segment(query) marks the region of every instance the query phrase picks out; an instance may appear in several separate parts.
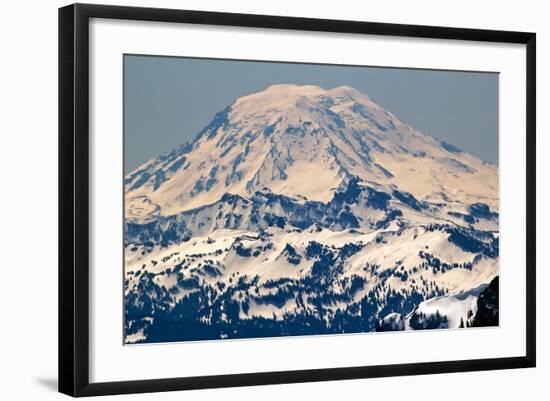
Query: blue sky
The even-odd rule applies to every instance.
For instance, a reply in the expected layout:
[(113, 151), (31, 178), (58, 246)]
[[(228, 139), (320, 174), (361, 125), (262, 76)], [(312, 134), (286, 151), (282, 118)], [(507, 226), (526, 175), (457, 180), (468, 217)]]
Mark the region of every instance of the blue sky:
[(125, 174), (130, 172), (145, 161), (194, 138), (197, 132), (207, 125), (216, 113), (241, 96), (260, 91), (273, 84), (280, 83), (309, 84), (330, 88), (347, 85), (367, 94), (380, 105), (398, 116), (401, 120), (434, 137), (457, 146), (489, 162), (498, 164), (498, 73), (460, 72), (388, 68), (264, 62), (126, 55), (124, 61)]

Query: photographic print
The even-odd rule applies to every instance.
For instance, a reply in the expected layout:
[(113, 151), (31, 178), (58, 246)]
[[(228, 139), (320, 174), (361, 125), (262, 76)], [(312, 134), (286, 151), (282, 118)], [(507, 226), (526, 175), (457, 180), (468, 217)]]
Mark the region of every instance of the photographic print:
[(175, 342), (438, 329), (470, 329), (499, 325), (499, 248), (498, 77), (497, 73), (151, 56), (124, 55), (124, 344)]

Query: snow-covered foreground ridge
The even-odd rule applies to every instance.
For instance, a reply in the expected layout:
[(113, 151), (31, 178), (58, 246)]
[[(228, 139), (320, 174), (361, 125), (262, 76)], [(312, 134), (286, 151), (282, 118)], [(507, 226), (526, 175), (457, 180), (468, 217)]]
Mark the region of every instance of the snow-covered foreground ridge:
[[(437, 313), (446, 327), (459, 327), (460, 318), (473, 321), (480, 290), (498, 275), (498, 168), (412, 128), (353, 88), (343, 87), (327, 90), (316, 86), (274, 85), (259, 93), (240, 98), (215, 116), (193, 141), (144, 164), (125, 177), (125, 302), (127, 343), (373, 331), (393, 328), (412, 328), (406, 317), (434, 298), (447, 300)], [(467, 316), (462, 316), (466, 304), (454, 296), (469, 291)], [(420, 321), (434, 323), (424, 311)], [(414, 327), (435, 328), (426, 323)]]

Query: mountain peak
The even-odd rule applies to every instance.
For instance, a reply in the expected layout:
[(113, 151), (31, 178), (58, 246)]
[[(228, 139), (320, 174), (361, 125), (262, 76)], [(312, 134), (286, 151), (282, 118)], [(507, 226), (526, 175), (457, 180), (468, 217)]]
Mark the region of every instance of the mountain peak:
[(313, 96), (313, 97), (322, 95), (327, 96), (354, 96), (360, 98), (368, 98), (367, 95), (350, 86), (344, 85), (330, 89), (326, 89), (317, 85), (286, 83), (277, 83), (269, 86), (263, 90), (242, 97), (237, 99), (236, 103), (242, 100), (249, 100), (264, 97), (282, 97), (286, 98), (293, 97), (304, 97)]
[(265, 106), (273, 107), (276, 106), (281, 107), (286, 106), (291, 107), (295, 106), (296, 100), (303, 97), (309, 97), (321, 95), (327, 92), (326, 90), (318, 86), (312, 85), (299, 85), (290, 83), (288, 84), (274, 84), (261, 91), (238, 98), (235, 102), (233, 106), (234, 109), (244, 108), (247, 109), (256, 109)]
[(327, 91), (325, 89), (319, 86), (315, 85), (310, 85), (308, 84), (302, 85), (291, 83), (280, 83), (278, 84), (273, 84), (267, 87), (263, 92), (271, 92), (269, 93), (284, 91), (286, 93), (295, 91), (303, 94), (305, 93), (312, 92), (314, 93)]
[(329, 90), (330, 93), (334, 95), (344, 95), (342, 94), (349, 95), (355, 95), (366, 96), (365, 94), (350, 86), (346, 85), (342, 85)]
[(238, 98), (232, 105), (232, 110), (244, 114), (248, 114), (255, 113), (264, 114), (268, 111), (276, 110), (285, 111), (298, 108), (305, 109), (332, 109), (334, 106), (348, 108), (354, 106), (375, 111), (383, 109), (377, 104), (366, 94), (350, 86), (344, 85), (330, 89), (326, 89), (317, 85), (302, 85), (291, 83), (280, 83), (271, 85), (261, 91)]

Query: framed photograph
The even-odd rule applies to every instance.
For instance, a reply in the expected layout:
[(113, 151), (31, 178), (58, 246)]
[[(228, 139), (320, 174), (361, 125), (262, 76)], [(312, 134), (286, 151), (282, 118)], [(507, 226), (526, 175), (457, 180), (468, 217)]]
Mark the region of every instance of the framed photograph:
[(535, 367), (535, 33), (531, 33), (207, 12), (77, 4), (59, 9), (59, 391), (74, 396), (161, 391)]

